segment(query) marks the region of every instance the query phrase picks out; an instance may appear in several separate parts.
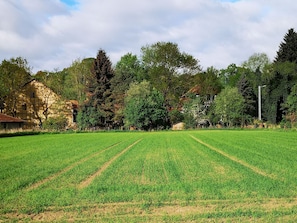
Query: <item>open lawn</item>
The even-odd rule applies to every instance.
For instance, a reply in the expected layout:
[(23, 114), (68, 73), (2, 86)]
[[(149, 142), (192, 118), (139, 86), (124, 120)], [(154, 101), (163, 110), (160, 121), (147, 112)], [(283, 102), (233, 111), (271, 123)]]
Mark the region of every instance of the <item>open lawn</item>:
[(108, 133), (50, 134), (30, 136), (0, 138), (0, 222), (12, 221), (37, 222), (166, 222), (297, 222), (297, 132), (274, 131), (270, 130), (202, 130), (204, 131), (154, 132)]

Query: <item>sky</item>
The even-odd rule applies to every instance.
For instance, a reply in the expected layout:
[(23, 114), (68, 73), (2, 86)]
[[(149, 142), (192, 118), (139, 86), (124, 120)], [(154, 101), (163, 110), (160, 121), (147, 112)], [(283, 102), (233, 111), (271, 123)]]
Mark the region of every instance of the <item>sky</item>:
[(224, 68), (233, 63), (240, 65), (255, 53), (266, 53), (272, 62), (285, 35), (291, 27), (297, 31), (297, 21), (296, 17), (297, 5), (294, 0), (159, 0), (19, 0), (0, 0), (0, 61), (20, 56), (26, 59), (32, 68), (32, 73), (39, 71), (56, 71), (68, 67), (76, 60), (91, 57), (95, 58), (99, 49), (104, 49), (114, 65), (127, 53), (131, 53), (141, 57), (141, 47), (153, 44), (157, 42), (172, 42), (178, 44), (180, 50), (195, 57), (204, 70), (208, 67), (213, 66), (218, 69)]

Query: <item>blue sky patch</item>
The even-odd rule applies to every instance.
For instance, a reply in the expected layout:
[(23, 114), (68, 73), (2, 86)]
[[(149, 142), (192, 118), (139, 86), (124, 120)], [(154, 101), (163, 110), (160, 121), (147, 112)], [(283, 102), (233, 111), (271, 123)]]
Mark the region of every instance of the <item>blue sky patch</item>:
[(241, 0), (221, 0), (219, 1), (226, 2), (237, 2)]
[(60, 1), (67, 5), (72, 7), (76, 5), (77, 5), (77, 4), (76, 0), (62, 0)]

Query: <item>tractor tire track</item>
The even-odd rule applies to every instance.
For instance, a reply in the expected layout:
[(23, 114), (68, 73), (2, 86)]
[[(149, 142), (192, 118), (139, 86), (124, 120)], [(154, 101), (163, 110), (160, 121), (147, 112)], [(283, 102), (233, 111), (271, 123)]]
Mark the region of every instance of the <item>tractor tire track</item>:
[(114, 161), (126, 152), (132, 147), (141, 141), (142, 139), (137, 140), (137, 141), (130, 145), (122, 151), (113, 157), (108, 161), (101, 166), (98, 171), (91, 175), (79, 184), (78, 187), (80, 189), (82, 189), (90, 185), (93, 180), (97, 177), (101, 175)]
[(191, 135), (188, 135), (191, 137), (196, 141), (201, 144), (216, 152), (233, 161), (239, 164), (248, 168), (254, 172), (265, 177), (271, 178), (272, 179), (276, 179), (276, 177), (274, 175), (266, 173), (266, 172), (256, 167), (245, 162), (244, 161), (230, 155), (213, 146), (210, 145), (195, 137)]
[(107, 150), (112, 148), (116, 146), (122, 142), (118, 142), (104, 149), (94, 153), (84, 158), (83, 158), (67, 167), (56, 173), (42, 180), (35, 183), (34, 183), (27, 188), (28, 191), (35, 189), (48, 182), (51, 181), (56, 178), (65, 173), (69, 171), (78, 165), (83, 163), (96, 156), (106, 151)]

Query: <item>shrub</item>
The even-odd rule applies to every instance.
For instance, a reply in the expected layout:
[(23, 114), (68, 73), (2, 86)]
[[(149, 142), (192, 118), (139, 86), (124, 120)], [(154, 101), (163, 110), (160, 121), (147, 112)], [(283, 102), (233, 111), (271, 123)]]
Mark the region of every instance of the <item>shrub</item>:
[(51, 117), (44, 121), (43, 124), (43, 129), (49, 130), (52, 131), (58, 131), (65, 130), (68, 123), (66, 118), (63, 116), (60, 116), (56, 117)]

